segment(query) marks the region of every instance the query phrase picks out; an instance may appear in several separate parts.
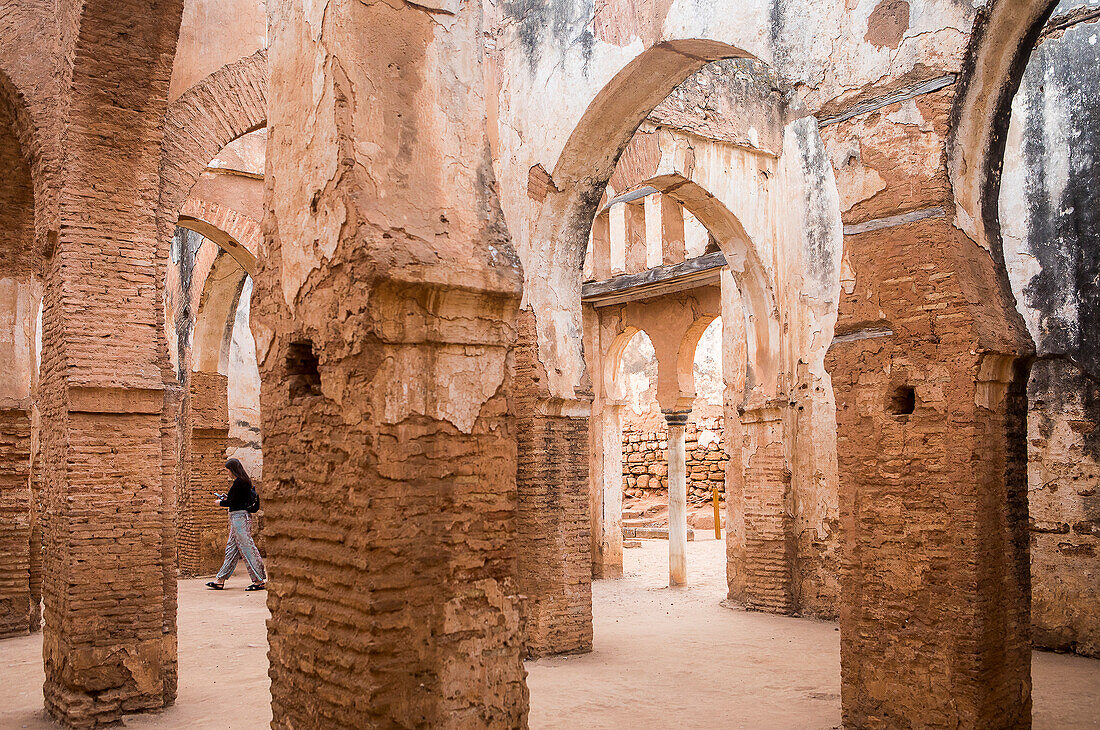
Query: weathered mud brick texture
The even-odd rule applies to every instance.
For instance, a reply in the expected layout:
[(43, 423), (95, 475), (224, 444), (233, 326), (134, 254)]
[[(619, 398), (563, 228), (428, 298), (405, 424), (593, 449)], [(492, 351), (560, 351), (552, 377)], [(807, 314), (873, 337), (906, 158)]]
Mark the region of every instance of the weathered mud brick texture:
[[(337, 404), (323, 395), (302, 394), (289, 399), (286, 377), (265, 377), (265, 459), (275, 477), (266, 481), (265, 502), (271, 617), (269, 627), (274, 727), (461, 726), (506, 726), (516, 723), (527, 703), (520, 662), (521, 618), (515, 579), (515, 491), (510, 485), (515, 452), (503, 394), (486, 404), (472, 434), (460, 434), (453, 426), (419, 416), (379, 428), (377, 438), (368, 437), (368, 420), (348, 425)], [(321, 364), (321, 378), (347, 378), (366, 392), (373, 373), (358, 359), (333, 354)]]
[(1027, 618), (1026, 469), (1023, 427), (1027, 403), (1010, 355), (1016, 340), (994, 305), (1005, 302), (987, 254), (968, 242), (947, 220), (932, 220), (846, 238), (857, 286), (842, 299), (837, 334), (859, 332), (865, 324), (888, 325), (894, 335), (851, 340), (834, 346), (826, 358), (836, 395), (841, 519), (843, 539), (841, 637), (845, 724), (858, 727), (893, 727), (910, 724), (916, 716), (927, 726), (982, 725), (988, 727), (1021, 727), (1030, 725), (1030, 670)]
[(745, 458), (741, 506), (744, 522), (743, 582), (739, 594), (731, 597), (750, 608), (777, 613), (790, 613), (795, 609), (792, 570), (794, 548), (790, 500), (791, 478), (784, 452), (781, 415), (778, 408), (760, 408), (744, 414), (742, 432), (745, 443), (742, 449)]
[(227, 377), (216, 373), (192, 372), (190, 386), (190, 437), (186, 476), (178, 501), (177, 557), (180, 576), (208, 575), (216, 572), (223, 562), (227, 532), (226, 509), (215, 504), (215, 493), (226, 493), (230, 485), (229, 473), (225, 468), (228, 433)]
[(1075, 652), (1088, 656), (1100, 656), (1100, 494), (1096, 488), (1100, 480), (1100, 385), (1066, 359), (1039, 360), (1033, 367), (1029, 387), (1029, 515), (1032, 594), (1031, 616), (1034, 646)]
[(38, 612), (32, 601), (31, 571), (31, 523), (30, 448), (31, 440), (30, 421), (24, 409), (0, 409), (0, 639), (29, 632)]
[(30, 631), (39, 631), (42, 625), (44, 564), (45, 522), (47, 518), (43, 509), (43, 499), (42, 456), (40, 442), (37, 438), (36, 430), (32, 425), (32, 462), (30, 479), (31, 495), (29, 577), (31, 603)]
[(516, 350), (516, 399), (518, 454), (517, 475), (520, 590), (526, 598), (526, 638), (528, 656), (590, 651), (592, 646), (592, 616), (590, 534), (588, 479), (588, 424), (585, 418), (551, 416), (539, 412), (539, 395), (545, 389), (546, 377), (537, 356), (534, 316), (528, 309), (520, 312), (519, 339)]
[(87, 727), (118, 722), (125, 713), (162, 707), (173, 699), (175, 676), (175, 587), (166, 580), (172, 567), (164, 542), (170, 522), (163, 471), (164, 369), (167, 363), (162, 309), (157, 293), (155, 211), (159, 194), (157, 173), (168, 84), (182, 8), (170, 3), (153, 14), (140, 0), (120, 0), (110, 3), (84, 3), (82, 13), (61, 14), (79, 26), (61, 32), (75, 41), (68, 59), (71, 79), (62, 164), (57, 244), (44, 290), (40, 403), (45, 470), (46, 549), (43, 588), (46, 615), (43, 636), (45, 709), (66, 726)]

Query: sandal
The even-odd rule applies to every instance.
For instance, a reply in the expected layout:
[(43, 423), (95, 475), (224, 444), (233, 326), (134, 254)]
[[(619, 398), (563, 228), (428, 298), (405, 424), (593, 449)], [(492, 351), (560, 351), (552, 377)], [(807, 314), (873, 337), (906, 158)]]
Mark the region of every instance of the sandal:
[(205, 583), (207, 587), (214, 590), (224, 590), (224, 585), (213, 581)]
[(257, 591), (266, 590), (266, 583), (254, 583), (250, 585), (244, 590), (249, 591)]

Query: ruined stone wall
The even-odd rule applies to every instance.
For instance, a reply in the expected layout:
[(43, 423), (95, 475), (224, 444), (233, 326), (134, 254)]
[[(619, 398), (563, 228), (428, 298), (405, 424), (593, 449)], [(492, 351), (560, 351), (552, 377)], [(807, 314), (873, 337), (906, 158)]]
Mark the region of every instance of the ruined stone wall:
[(1034, 365), (1029, 384), (1028, 452), (1031, 543), (1033, 643), (1037, 646), (1097, 656), (1100, 651), (1100, 499), (1100, 391), (1096, 385), (1100, 372), (1100, 237), (1095, 179), (1100, 172), (1100, 93), (1093, 80), (1100, 57), (1095, 41), (1100, 30), (1094, 7), (1083, 0), (1065, 0), (1059, 4), (1031, 56), (1013, 102), (999, 202), (1006, 261), (1017, 302), (1042, 359)]
[[(728, 459), (722, 442), (723, 420), (721, 416), (690, 421), (685, 430), (686, 470), (688, 485), (688, 503), (698, 504), (711, 501), (713, 488), (721, 493), (725, 492), (725, 466)], [(648, 497), (667, 493), (667, 429), (646, 432), (624, 428), (622, 433), (623, 447), (623, 489), (625, 497)]]

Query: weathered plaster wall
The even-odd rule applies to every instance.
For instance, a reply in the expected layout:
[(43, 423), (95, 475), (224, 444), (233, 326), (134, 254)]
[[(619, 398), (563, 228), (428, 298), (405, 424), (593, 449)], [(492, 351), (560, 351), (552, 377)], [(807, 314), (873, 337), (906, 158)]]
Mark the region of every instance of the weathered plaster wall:
[(1069, 25), (1058, 32), (1044, 33), (1029, 62), (1013, 104), (1000, 193), (1000, 219), (1007, 267), (1019, 309), (1035, 342), (1040, 361), (1035, 364), (1029, 384), (1029, 500), (1033, 597), (1032, 611), (1035, 645), (1095, 655), (1100, 651), (1100, 515), (1100, 399), (1100, 238), (1096, 181), (1100, 169), (1100, 90), (1093, 81), (1100, 58), (1100, 25), (1087, 15), (1097, 3), (1067, 0), (1056, 7), (1051, 23)]
[[(805, 2), (674, 3), (644, 10), (633, 6), (509, 3), (491, 6), (489, 79), (491, 112), (495, 124), (494, 151), (502, 181), (502, 204), (528, 272), (568, 265), (569, 249), (580, 242), (536, 231), (540, 214), (556, 204), (528, 199), (528, 171), (537, 165), (550, 172), (561, 190), (587, 196), (571, 189), (578, 177), (600, 168), (608, 172), (639, 121), (663, 98), (704, 62), (693, 63), (686, 56), (754, 55), (771, 64), (779, 78), (776, 85), (788, 89), (811, 112), (831, 105), (832, 109), (936, 73), (930, 69), (960, 63), (973, 10), (969, 3), (947, 0), (913, 3), (906, 23), (896, 29), (897, 38), (881, 38), (878, 3), (861, 2), (853, 12), (842, 2)], [(575, 337), (580, 325), (576, 285), (554, 273), (527, 281), (525, 298), (546, 312), (539, 329), (541, 355), (555, 362), (549, 373), (553, 395), (569, 398), (584, 369)], [(654, 50), (645, 80), (632, 78), (644, 50), (663, 42), (705, 37), (726, 44), (687, 49), (677, 65)], [(635, 87), (597, 100), (600, 111), (585, 117), (601, 89), (619, 89), (619, 82), (609, 83), (621, 70), (623, 84)], [(758, 119), (743, 124), (742, 129), (756, 128), (761, 140), (779, 140), (771, 126)], [(575, 158), (583, 138), (604, 148), (583, 151), (588, 160)], [(587, 228), (589, 221), (569, 213), (563, 225)], [(742, 101), (743, 106), (773, 115), (767, 102)], [(554, 105), (542, 104), (543, 98), (554, 98)], [(598, 183), (599, 174), (585, 183)]]
[(265, 247), (253, 287), (251, 322), (260, 367), (265, 469), (265, 535), (271, 579), (268, 597), (273, 726), (524, 726), (527, 706), (517, 565), (516, 433), (513, 412), (513, 356), (521, 275), (498, 204), (488, 145), (480, 59), (481, 19), (477, 4), (433, 6), (333, 0), (313, 6), (282, 0), (269, 3), (271, 39)]
[(249, 279), (240, 295), (240, 302), (235, 312), (229, 356), (228, 391), (229, 441), (227, 456), (240, 459), (254, 480), (261, 481), (263, 464), (259, 409), (260, 381), (254, 340), (249, 325), (250, 306), (252, 283)]
[(168, 98), (173, 100), (208, 75), (222, 67), (267, 46), (267, 20), (265, 3), (261, 0), (186, 0)]

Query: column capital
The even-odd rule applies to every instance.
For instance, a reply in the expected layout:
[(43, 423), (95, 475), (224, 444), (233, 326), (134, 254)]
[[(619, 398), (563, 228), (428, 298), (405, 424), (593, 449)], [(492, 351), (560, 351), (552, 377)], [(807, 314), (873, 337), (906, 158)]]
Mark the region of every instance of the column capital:
[(691, 409), (683, 410), (662, 409), (662, 413), (666, 419), (666, 423), (670, 426), (686, 426), (691, 412)]

